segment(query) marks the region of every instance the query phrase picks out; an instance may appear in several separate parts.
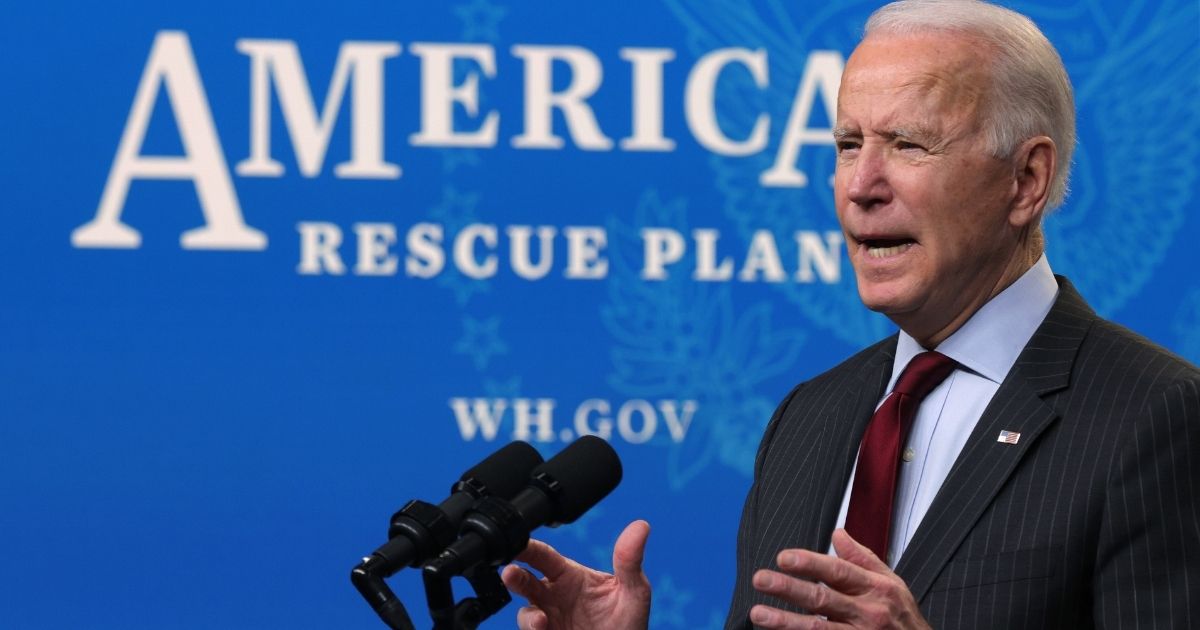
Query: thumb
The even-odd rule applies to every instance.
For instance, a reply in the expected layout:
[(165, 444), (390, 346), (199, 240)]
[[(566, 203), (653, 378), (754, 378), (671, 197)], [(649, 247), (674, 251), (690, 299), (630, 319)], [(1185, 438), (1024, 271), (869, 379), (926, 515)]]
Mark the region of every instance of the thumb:
[(867, 570), (878, 573), (891, 572), (890, 567), (876, 556), (874, 552), (851, 537), (845, 529), (838, 529), (833, 533), (832, 542), (838, 557)]
[(627, 526), (618, 538), (614, 546), (613, 561), (614, 574), (620, 583), (627, 586), (644, 584), (646, 580), (642, 568), (646, 543), (650, 532), (650, 525), (645, 520), (637, 520)]

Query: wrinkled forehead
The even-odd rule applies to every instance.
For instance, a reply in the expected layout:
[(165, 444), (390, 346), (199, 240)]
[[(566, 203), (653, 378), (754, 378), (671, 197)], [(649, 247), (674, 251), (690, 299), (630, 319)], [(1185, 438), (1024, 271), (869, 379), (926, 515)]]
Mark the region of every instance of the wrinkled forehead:
[(974, 38), (946, 33), (923, 33), (903, 36), (873, 35), (859, 44), (847, 62), (839, 92), (839, 117), (893, 111), (897, 114), (925, 118), (950, 116), (977, 119), (990, 87), (989, 63), (985, 48)]

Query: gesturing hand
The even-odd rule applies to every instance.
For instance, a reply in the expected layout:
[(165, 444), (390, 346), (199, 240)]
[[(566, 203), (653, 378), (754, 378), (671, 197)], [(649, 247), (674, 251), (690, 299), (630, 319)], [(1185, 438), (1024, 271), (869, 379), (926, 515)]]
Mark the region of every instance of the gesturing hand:
[(804, 615), (761, 605), (754, 606), (749, 613), (754, 624), (768, 628), (806, 629), (811, 628), (929, 628), (906, 584), (867, 548), (840, 529), (833, 533), (833, 542), (838, 558), (807, 550), (783, 550), (776, 560), (783, 573), (762, 569), (753, 576), (753, 585), (757, 590), (801, 607), (812, 614)]
[(593, 629), (644, 630), (648, 622), (651, 594), (650, 584), (642, 569), (644, 550), (649, 531), (649, 524), (639, 520), (626, 527), (615, 544), (613, 556), (614, 575), (593, 570), (563, 556), (546, 544), (533, 539), (517, 559), (530, 565), (544, 576), (540, 581), (529, 570), (511, 564), (503, 570), (502, 579), (509, 590), (526, 598), (532, 604), (518, 611), (517, 621), (520, 630), (589, 630)]

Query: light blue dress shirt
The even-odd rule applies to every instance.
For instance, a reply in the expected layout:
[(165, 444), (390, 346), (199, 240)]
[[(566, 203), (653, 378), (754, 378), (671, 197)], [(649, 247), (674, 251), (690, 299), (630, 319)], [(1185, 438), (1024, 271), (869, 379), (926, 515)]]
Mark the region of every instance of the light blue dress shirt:
[[(1057, 295), (1058, 286), (1044, 254), (1024, 275), (981, 308), (958, 330), (935, 349), (958, 362), (960, 366), (925, 398), (920, 406), (902, 453), (896, 493), (887, 565), (895, 567), (983, 412), (1027, 343), (1050, 310)], [(901, 330), (890, 380), (880, 404), (887, 398), (903, 370), (914, 356), (927, 350)], [(839, 529), (844, 526), (856, 469), (846, 486), (837, 522)]]

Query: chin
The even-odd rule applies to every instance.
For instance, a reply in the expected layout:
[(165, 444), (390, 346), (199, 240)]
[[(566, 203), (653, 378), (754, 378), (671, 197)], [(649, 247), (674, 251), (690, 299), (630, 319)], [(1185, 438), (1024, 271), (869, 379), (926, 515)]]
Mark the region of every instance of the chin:
[(867, 309), (892, 317), (913, 310), (912, 300), (899, 292), (867, 283), (859, 283), (859, 298)]
[(890, 291), (876, 283), (865, 281), (860, 277), (858, 280), (858, 291), (859, 297), (864, 306), (870, 310), (878, 312), (883, 312), (894, 301), (895, 297)]

